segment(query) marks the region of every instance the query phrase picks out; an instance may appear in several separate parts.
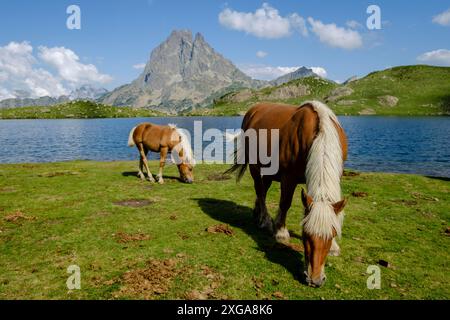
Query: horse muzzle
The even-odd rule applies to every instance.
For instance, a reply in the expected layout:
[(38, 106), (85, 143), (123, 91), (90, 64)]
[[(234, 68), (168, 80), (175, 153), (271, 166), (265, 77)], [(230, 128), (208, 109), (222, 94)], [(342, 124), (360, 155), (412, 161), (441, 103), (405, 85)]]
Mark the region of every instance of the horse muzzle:
[(187, 184), (192, 184), (193, 183), (193, 179), (187, 178), (183, 180), (185, 181), (184, 182)]

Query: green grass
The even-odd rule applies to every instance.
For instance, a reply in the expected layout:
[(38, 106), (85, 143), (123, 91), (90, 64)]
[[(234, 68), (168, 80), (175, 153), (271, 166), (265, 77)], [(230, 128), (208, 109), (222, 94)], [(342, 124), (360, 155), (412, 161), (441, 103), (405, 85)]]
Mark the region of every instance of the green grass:
[[(218, 181), (210, 179), (228, 167), (223, 165), (198, 165), (195, 170), (196, 182), (192, 185), (182, 184), (172, 177), (177, 176), (176, 166), (167, 166), (165, 185), (156, 185), (141, 181), (135, 177), (136, 162), (88, 162), (78, 161), (65, 163), (0, 165), (0, 299), (85, 299), (144, 298), (144, 293), (131, 290), (119, 295), (120, 288), (128, 288), (124, 276), (144, 267), (149, 259), (176, 259), (177, 273), (167, 278), (168, 286), (154, 299), (177, 299), (186, 297), (187, 293), (212, 287), (213, 297), (236, 299), (273, 299), (281, 293), (284, 299), (450, 299), (449, 270), (450, 237), (444, 233), (449, 224), (450, 208), (448, 197), (450, 186), (448, 181), (413, 175), (370, 173), (343, 177), (343, 193), (349, 198), (341, 243), (342, 256), (328, 258), (326, 269), (328, 280), (322, 288), (310, 288), (300, 281), (304, 255), (292, 249), (275, 247), (271, 237), (255, 228), (250, 217), (254, 198), (251, 178), (247, 174), (239, 185), (233, 179)], [(288, 218), (288, 228), (293, 231), (290, 243), (299, 244), (301, 205), (298, 187)], [(388, 261), (392, 267), (381, 267), (381, 290), (366, 289), (367, 268), (381, 259)], [(81, 290), (69, 291), (66, 287), (67, 267), (73, 263), (81, 267)], [(116, 235), (120, 232), (149, 235), (148, 240), (125, 243), (118, 242)], [(280, 185), (274, 184), (268, 195), (268, 207), (272, 215), (276, 214)], [(231, 236), (205, 232), (206, 227), (227, 223), (235, 233)], [(138, 208), (119, 206), (113, 203), (132, 199), (144, 199), (153, 201), (150, 205)], [(6, 220), (18, 211), (31, 219), (12, 222)], [(368, 197), (352, 197), (351, 192), (368, 192)], [(151, 168), (155, 171), (156, 163), (152, 161)]]
[[(339, 115), (359, 115), (363, 110), (371, 109), (374, 114), (380, 115), (413, 116), (450, 115), (450, 68), (419, 65), (413, 66), (402, 66), (372, 73), (361, 79), (351, 82), (346, 85), (341, 85), (311, 77), (295, 80), (277, 87), (266, 88), (259, 90), (254, 90), (251, 98), (237, 103), (229, 100), (230, 94), (216, 100), (215, 104), (209, 108), (195, 110), (191, 114), (200, 115), (217, 115), (221, 116), (242, 115), (255, 103), (265, 101), (277, 102), (298, 105), (307, 100), (316, 99), (324, 101)], [(289, 99), (272, 101), (268, 98), (270, 93), (278, 88), (298, 84), (306, 85), (310, 90), (310, 94)], [(352, 95), (344, 96), (334, 101), (326, 101), (333, 89), (346, 86), (353, 90)], [(380, 104), (379, 99), (384, 96), (393, 96), (399, 99), (398, 104), (391, 107)]]
[(59, 105), (44, 107), (37, 106), (33, 107), (24, 107), (0, 109), (0, 119), (57, 119), (72, 118), (76, 119), (93, 118), (119, 118), (142, 117), (160, 116), (163, 113), (147, 109), (140, 109), (128, 107), (116, 107), (99, 104), (89, 101), (76, 101)]

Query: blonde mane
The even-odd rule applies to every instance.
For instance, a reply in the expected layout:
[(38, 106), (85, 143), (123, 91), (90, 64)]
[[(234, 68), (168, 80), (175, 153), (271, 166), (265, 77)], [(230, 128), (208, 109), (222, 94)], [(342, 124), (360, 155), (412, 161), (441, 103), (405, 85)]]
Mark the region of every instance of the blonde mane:
[[(189, 137), (188, 138), (188, 133), (186, 129), (177, 128), (177, 126), (173, 124), (172, 124), (167, 125), (171, 128), (176, 130), (181, 139), (180, 143), (175, 146), (173, 149), (179, 153), (179, 152), (183, 151), (184, 158), (182, 159), (183, 163), (187, 163), (192, 165), (194, 166), (195, 165), (195, 161)], [(172, 153), (172, 162), (176, 162), (174, 158)]]
[(343, 170), (343, 162), (342, 149), (338, 132), (335, 125), (341, 126), (338, 119), (331, 109), (321, 102), (315, 101), (303, 103), (303, 105), (310, 104), (318, 115), (319, 121), (319, 131), (312, 145), (308, 155), (305, 175), (308, 194), (312, 197), (313, 201), (309, 214), (304, 218), (302, 222), (304, 230), (309, 234), (318, 236), (325, 239), (329, 239), (333, 238), (333, 229), (340, 237), (341, 231), (344, 212), (341, 212), (338, 216), (331, 205), (341, 200), (341, 195), (340, 180)]

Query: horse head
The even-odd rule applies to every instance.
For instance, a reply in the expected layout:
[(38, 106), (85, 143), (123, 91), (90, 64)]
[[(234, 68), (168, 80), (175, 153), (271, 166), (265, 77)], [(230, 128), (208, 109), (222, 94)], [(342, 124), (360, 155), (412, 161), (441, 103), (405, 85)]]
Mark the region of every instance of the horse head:
[(342, 213), (347, 201), (346, 199), (333, 203), (326, 201), (314, 201), (302, 188), (302, 200), (305, 210), (305, 217), (303, 220), (303, 238), (305, 262), (306, 272), (305, 270), (306, 280), (309, 285), (319, 287), (325, 282), (326, 278), (324, 269), (327, 255), (329, 254), (335, 237), (338, 235), (340, 236), (342, 223)]
[[(194, 180), (194, 176), (193, 169), (195, 165), (195, 160), (193, 156), (193, 152), (191, 147), (190, 140), (186, 132), (182, 129), (177, 128), (175, 132), (177, 132), (179, 137), (178, 139), (179, 143), (173, 148), (172, 153), (172, 159), (177, 165), (181, 180), (186, 183), (191, 184)], [(175, 158), (174, 155), (174, 150), (175, 152)]]

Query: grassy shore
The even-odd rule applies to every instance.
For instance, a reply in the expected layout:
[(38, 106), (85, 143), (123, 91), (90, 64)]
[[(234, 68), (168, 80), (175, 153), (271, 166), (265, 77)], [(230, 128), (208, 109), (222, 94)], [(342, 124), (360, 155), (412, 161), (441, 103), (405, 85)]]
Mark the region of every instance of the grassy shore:
[(105, 118), (121, 118), (144, 117), (152, 117), (165, 115), (163, 113), (143, 108), (119, 107), (110, 106), (99, 104), (89, 101), (75, 101), (53, 106), (43, 107), (40, 106), (28, 107), (8, 108), (0, 109), (0, 119), (82, 119)]
[[(275, 245), (271, 237), (253, 226), (251, 217), (254, 195), (251, 178), (247, 175), (239, 185), (230, 177), (221, 176), (227, 165), (198, 165), (195, 170), (196, 181), (192, 186), (178, 182), (176, 166), (167, 166), (165, 186), (143, 182), (136, 178), (136, 162), (77, 162), (64, 163), (0, 165), (0, 299), (177, 299), (181, 298), (284, 299), (450, 299), (449, 268), (450, 236), (446, 232), (450, 221), (449, 181), (413, 175), (375, 173), (347, 174), (343, 179), (343, 192), (349, 199), (341, 244), (342, 256), (328, 258), (326, 269), (328, 280), (322, 288), (311, 288), (302, 283), (303, 256), (300, 235), (301, 204), (298, 187), (288, 218), (288, 226), (292, 237), (290, 246)], [(366, 286), (368, 265), (378, 265), (380, 259), (389, 262), (388, 268), (381, 266), (381, 290), (369, 290)], [(76, 264), (81, 268), (81, 290), (67, 290), (67, 267)], [(280, 187), (276, 183), (268, 194), (268, 206), (272, 216), (276, 213)]]

